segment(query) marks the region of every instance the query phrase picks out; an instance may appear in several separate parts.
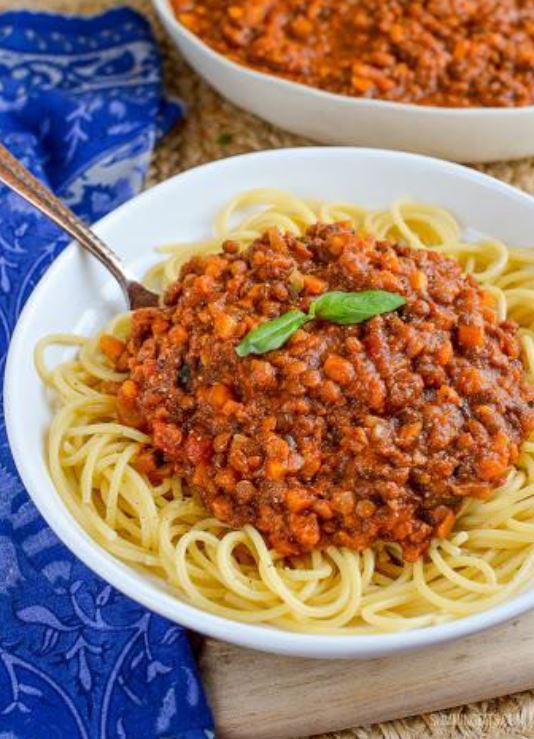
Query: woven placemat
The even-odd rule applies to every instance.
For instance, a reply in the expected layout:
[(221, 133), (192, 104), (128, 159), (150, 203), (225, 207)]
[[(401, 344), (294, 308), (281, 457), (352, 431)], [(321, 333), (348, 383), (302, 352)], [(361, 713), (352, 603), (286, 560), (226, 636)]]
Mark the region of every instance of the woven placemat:
[[(156, 151), (151, 165), (147, 186), (152, 185), (178, 172), (208, 161), (243, 152), (308, 144), (312, 142), (279, 130), (240, 110), (224, 100), (193, 73), (168, 40), (156, 18), (149, 0), (16, 0), (0, 0), (0, 10), (28, 8), (76, 13), (94, 13), (110, 7), (127, 4), (144, 13), (151, 21), (162, 47), (165, 60), (165, 78), (169, 92), (182, 98), (188, 104), (188, 114), (185, 122), (169, 135)], [(534, 735), (534, 690), (511, 696), (410, 718), (323, 735), (314, 739), (470, 739), (532, 739)], [(513, 162), (502, 162), (479, 166), (481, 170), (534, 194), (534, 159), (525, 159)], [(255, 734), (251, 726), (251, 739)]]

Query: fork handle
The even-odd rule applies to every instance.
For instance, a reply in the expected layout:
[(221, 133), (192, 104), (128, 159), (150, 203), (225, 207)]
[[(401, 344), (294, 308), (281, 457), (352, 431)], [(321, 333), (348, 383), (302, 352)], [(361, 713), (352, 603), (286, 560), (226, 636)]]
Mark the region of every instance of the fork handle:
[(51, 219), (61, 228), (69, 234), (85, 249), (98, 259), (113, 275), (120, 285), (129, 303), (130, 298), (129, 293), (129, 286), (131, 282), (119, 257), (60, 200), (44, 185), (18, 160), (0, 143), (0, 182), (2, 182)]

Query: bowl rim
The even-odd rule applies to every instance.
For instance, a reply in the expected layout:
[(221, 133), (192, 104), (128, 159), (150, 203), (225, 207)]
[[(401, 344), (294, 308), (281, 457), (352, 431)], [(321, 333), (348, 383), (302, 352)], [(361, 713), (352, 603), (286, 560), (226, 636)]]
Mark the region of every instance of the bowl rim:
[(376, 107), (388, 111), (398, 111), (429, 116), (470, 117), (481, 115), (488, 117), (497, 116), (515, 117), (532, 115), (534, 111), (534, 104), (526, 106), (489, 106), (451, 107), (391, 101), (374, 98), (367, 98), (345, 95), (295, 81), (273, 74), (267, 73), (234, 61), (215, 50), (180, 22), (173, 11), (169, 0), (151, 0), (154, 6), (164, 20), (173, 26), (175, 30), (212, 60), (221, 66), (249, 77), (252, 81), (260, 79), (267, 80), (272, 84), (280, 86), (288, 91), (297, 88), (303, 93), (307, 93), (319, 101), (326, 103), (335, 101), (355, 108)]
[[(79, 538), (81, 527), (65, 506), (47, 507), (37, 491), (42, 485), (42, 477), (26, 460), (24, 424), (17, 419), (17, 408), (13, 397), (16, 393), (18, 362), (28, 355), (25, 335), (31, 325), (43, 287), (50, 277), (62, 271), (77, 246), (72, 241), (53, 262), (35, 286), (20, 315), (11, 338), (5, 369), (4, 402), (6, 428), (10, 449), (23, 483), (32, 501), (50, 527), (67, 548), (96, 574), (135, 601), (172, 621), (211, 637), (261, 651), (296, 656), (316, 658), (350, 657), (363, 659), (431, 646), (479, 632), (518, 616), (534, 607), (534, 588), (523, 592), (511, 599), (482, 612), (446, 623), (398, 632), (356, 635), (328, 635), (292, 632), (268, 625), (243, 623), (204, 611), (181, 600), (169, 591), (156, 590), (149, 577), (120, 561), (99, 546), (89, 535)], [(423, 164), (427, 162), (479, 184), (488, 185), (534, 209), (534, 197), (490, 176), (467, 167), (431, 157), (409, 153), (360, 147), (329, 147), (325, 146), (277, 149), (248, 153), (209, 162), (177, 174), (134, 197), (98, 221), (94, 226), (97, 233), (128, 217), (128, 210), (133, 205), (144, 204), (149, 210), (151, 201), (174, 187), (174, 182), (190, 175), (225, 169), (229, 161), (246, 159), (256, 162), (274, 156), (291, 157), (295, 155), (313, 157), (344, 156), (348, 150), (357, 151), (363, 156), (384, 157), (400, 160), (415, 160)]]

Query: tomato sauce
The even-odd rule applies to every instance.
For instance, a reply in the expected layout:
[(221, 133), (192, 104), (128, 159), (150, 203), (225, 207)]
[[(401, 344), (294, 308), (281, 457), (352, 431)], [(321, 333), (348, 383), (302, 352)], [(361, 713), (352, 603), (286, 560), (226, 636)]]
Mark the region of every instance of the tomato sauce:
[(178, 20), (209, 45), (230, 59), (258, 70), (345, 95), (448, 107), (489, 106), (490, 107), (534, 105), (534, 0), (327, 0), (232, 0), (171, 0)]
[[(514, 322), (498, 322), (490, 296), (469, 276), (463, 277), (458, 263), (432, 251), (360, 236), (347, 224), (314, 225), (300, 238), (271, 229), (242, 252), (236, 242), (226, 241), (221, 254), (193, 257), (182, 268), (179, 278), (166, 292), (165, 307), (135, 311), (128, 344), (103, 336), (100, 347), (115, 366), (130, 373), (117, 392), (119, 419), (150, 433), (153, 441), (136, 459), (137, 467), (156, 482), (168, 474), (177, 474), (218, 519), (236, 528), (252, 523), (282, 555), (295, 555), (331, 544), (361, 550), (380, 540), (399, 543), (405, 559), (412, 562), (425, 552), (433, 536), (445, 537), (452, 528), (460, 503), (466, 497), (487, 498), (519, 456), (519, 445), (534, 427), (534, 388), (526, 382)], [(354, 291), (379, 289), (397, 293), (407, 300), (403, 307), (356, 325), (337, 325), (317, 319), (301, 328), (279, 350), (239, 358), (234, 348), (253, 327), (294, 308), (307, 310), (313, 298), (329, 290)]]

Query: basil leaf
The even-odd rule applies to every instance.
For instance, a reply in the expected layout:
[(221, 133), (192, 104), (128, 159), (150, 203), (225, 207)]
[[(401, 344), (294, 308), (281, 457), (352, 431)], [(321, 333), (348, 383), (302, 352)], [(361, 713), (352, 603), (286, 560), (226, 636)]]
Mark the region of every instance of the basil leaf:
[(262, 354), (280, 347), (305, 323), (310, 320), (310, 317), (300, 310), (292, 310), (276, 318), (259, 325), (248, 333), (235, 349), (236, 353), (241, 357), (245, 357), (249, 354)]
[(359, 292), (348, 292), (334, 291), (325, 293), (313, 301), (310, 306), (309, 315), (314, 318), (318, 318), (342, 325), (356, 324), (379, 314), (392, 311), (406, 303), (405, 298), (398, 294), (381, 290), (372, 290)]
[(250, 354), (262, 354), (281, 347), (304, 323), (318, 318), (342, 325), (356, 324), (379, 314), (392, 311), (406, 303), (405, 298), (398, 294), (380, 290), (352, 292), (333, 291), (323, 294), (311, 303), (308, 315), (299, 310), (292, 310), (276, 318), (259, 325), (245, 336), (235, 350), (239, 357), (244, 357)]

